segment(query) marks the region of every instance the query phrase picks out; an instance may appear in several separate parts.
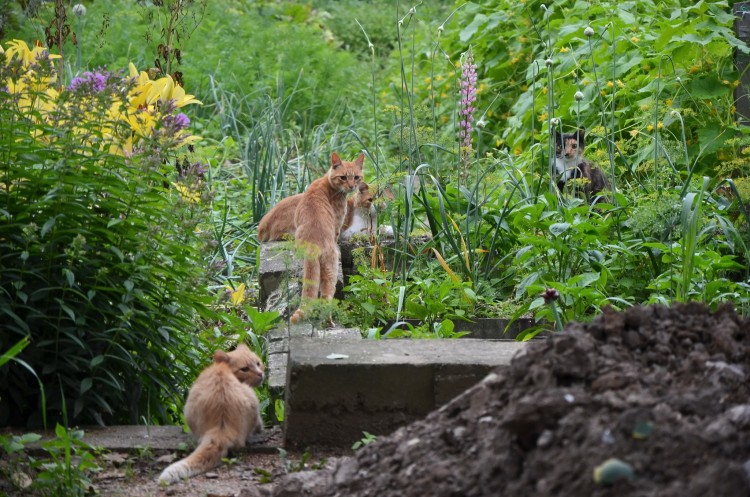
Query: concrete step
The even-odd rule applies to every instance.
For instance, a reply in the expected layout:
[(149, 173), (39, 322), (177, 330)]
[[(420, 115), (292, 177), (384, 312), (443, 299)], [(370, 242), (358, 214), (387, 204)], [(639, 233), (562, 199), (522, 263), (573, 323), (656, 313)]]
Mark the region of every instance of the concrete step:
[[(289, 316), (298, 305), (301, 292), (303, 276), (303, 268), (302, 259), (298, 257), (293, 248), (293, 242), (283, 241), (285, 242), (265, 242), (260, 245), (259, 288), (260, 308), (265, 311), (276, 310), (283, 316)], [(339, 265), (335, 298), (343, 299), (344, 278), (340, 263)]]
[(346, 339), (361, 339), (360, 330), (351, 328), (327, 329), (316, 329), (309, 322), (296, 325), (290, 325), (272, 330), (265, 335), (268, 341), (268, 352), (267, 356), (268, 366), (268, 388), (272, 396), (279, 398), (284, 397), (287, 380), (287, 369), (290, 346), (289, 341), (291, 337), (326, 338), (335, 340)]
[(524, 342), (464, 339), (458, 340), (372, 340), (292, 336), (289, 341), (284, 434), (284, 446), (292, 448), (311, 446), (347, 447), (363, 437), (363, 430), (376, 435), (389, 433), (401, 426), (423, 417), (482, 379), (497, 366), (508, 364), (514, 355), (524, 350)]
[[(88, 426), (80, 427), (84, 434), (83, 441), (93, 447), (115, 452), (136, 452), (146, 449), (154, 451), (185, 451), (192, 450), (196, 444), (191, 434), (185, 432), (181, 426), (114, 425), (105, 427), (99, 426)], [(262, 433), (251, 436), (250, 443), (243, 449), (238, 449), (232, 453), (276, 453), (283, 442), (281, 429), (277, 426), (267, 427)], [(41, 443), (56, 439), (54, 431), (12, 429), (4, 428), (0, 433), (4, 435), (21, 435), (27, 433), (39, 433), (42, 437), (39, 441), (27, 444), (25, 450), (32, 453), (41, 453)]]

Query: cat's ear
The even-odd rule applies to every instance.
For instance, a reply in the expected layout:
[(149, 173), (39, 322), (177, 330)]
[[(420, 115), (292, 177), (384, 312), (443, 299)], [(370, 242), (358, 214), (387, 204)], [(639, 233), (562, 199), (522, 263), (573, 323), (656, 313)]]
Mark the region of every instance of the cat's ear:
[(364, 153), (360, 153), (356, 160), (355, 161), (355, 165), (360, 168), (363, 168), (364, 161), (365, 155), (364, 157)]
[(363, 182), (361, 182), (358, 187), (359, 192), (361, 193), (369, 190), (369, 186), (367, 183)]
[(554, 133), (555, 143), (559, 143), (558, 144), (562, 142), (562, 136), (560, 132), (557, 128), (555, 128)]
[(229, 355), (225, 352), (221, 350), (217, 350), (214, 354), (214, 362), (217, 363), (229, 363), (230, 359)]
[(331, 158), (331, 164), (333, 169), (336, 169), (342, 166), (342, 162), (339, 156), (336, 152), (333, 152)]
[(386, 185), (382, 190), (382, 196), (388, 199), (389, 200), (394, 200), (395, 196), (390, 186), (391, 185)]
[(580, 144), (583, 144), (584, 143), (585, 135), (585, 129), (584, 127), (580, 127), (578, 131), (578, 140)]

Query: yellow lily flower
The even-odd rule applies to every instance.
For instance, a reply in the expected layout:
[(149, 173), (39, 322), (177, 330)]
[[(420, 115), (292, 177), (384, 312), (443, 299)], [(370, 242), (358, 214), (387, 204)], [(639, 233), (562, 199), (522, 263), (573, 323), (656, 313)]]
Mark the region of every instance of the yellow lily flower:
[(234, 291), (228, 284), (227, 287), (231, 292), (231, 300), (233, 305), (237, 306), (243, 303), (245, 299), (245, 293), (246, 285), (242, 282)]

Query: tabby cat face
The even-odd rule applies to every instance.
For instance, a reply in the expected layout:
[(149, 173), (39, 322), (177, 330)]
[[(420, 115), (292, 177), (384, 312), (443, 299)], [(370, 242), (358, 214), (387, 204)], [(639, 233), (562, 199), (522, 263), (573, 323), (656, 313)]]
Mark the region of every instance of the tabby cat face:
[(336, 190), (347, 194), (357, 191), (363, 178), (363, 170), (364, 154), (360, 154), (354, 162), (342, 161), (335, 151), (332, 155), (332, 164), (328, 174), (329, 180), (331, 184)]
[(556, 157), (561, 159), (578, 161), (582, 158), (584, 146), (584, 128), (580, 128), (577, 132), (561, 134), (558, 132), (555, 133)]
[(369, 209), (373, 202), (374, 198), (374, 193), (365, 182), (361, 182), (358, 188), (358, 192), (356, 195), (354, 203), (355, 207), (359, 207)]

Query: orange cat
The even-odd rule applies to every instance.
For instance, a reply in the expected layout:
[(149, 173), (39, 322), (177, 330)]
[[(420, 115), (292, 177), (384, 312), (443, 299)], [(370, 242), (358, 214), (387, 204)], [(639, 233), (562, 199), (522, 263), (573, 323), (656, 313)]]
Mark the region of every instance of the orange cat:
[(295, 213), (295, 237), (297, 245), (305, 251), (302, 304), (291, 317), (291, 322), (296, 323), (305, 317), (302, 308), (307, 300), (318, 298), (332, 299), (335, 291), (340, 253), (337, 241), (341, 231), (347, 207), (347, 194), (357, 191), (363, 175), (364, 154), (360, 154), (354, 162), (342, 161), (335, 151), (332, 155), (331, 167), (325, 176), (314, 181), (302, 195)]
[(258, 399), (252, 387), (262, 384), (264, 369), (262, 361), (245, 344), (240, 344), (233, 352), (217, 351), (214, 356), (214, 363), (202, 371), (190, 389), (184, 411), (185, 418), (191, 431), (199, 443), (196, 449), (187, 457), (168, 466), (159, 477), (159, 481), (170, 484), (209, 470), (218, 465), (227, 454), (229, 449), (243, 447), (251, 434), (261, 431), (263, 427), (260, 416)]
[(259, 223), (257, 236), (258, 240), (263, 242), (272, 241), (278, 241), (284, 239), (286, 235), (294, 235), (296, 227), (294, 223), (296, 209), (301, 199), (303, 194), (295, 194), (280, 201), (262, 217)]
[[(376, 214), (373, 202), (375, 196), (366, 183), (361, 182), (355, 195), (348, 197), (346, 213), (342, 227), (341, 238), (345, 240), (356, 234), (372, 234), (373, 227), (376, 223)], [(303, 194), (295, 194), (280, 201), (264, 215), (259, 224), (257, 237), (259, 241), (279, 241), (295, 234), (294, 215)]]

